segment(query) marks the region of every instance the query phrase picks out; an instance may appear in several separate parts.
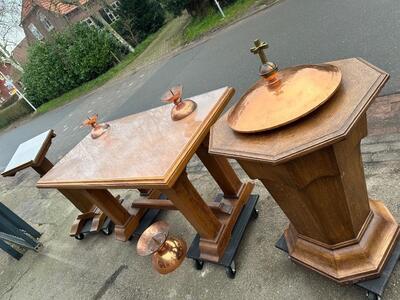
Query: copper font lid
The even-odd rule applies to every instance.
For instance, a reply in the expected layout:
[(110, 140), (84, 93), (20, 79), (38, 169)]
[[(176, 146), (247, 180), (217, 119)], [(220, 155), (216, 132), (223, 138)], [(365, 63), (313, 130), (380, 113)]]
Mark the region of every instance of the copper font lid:
[(246, 93), (242, 97), (236, 105), (230, 110), (227, 121), (230, 127), (237, 132), (248, 133), (260, 132), (273, 129), (290, 123), (312, 112), (328, 100), (339, 87), (341, 80), (341, 71), (335, 66), (327, 64), (313, 65), (302, 65), (288, 68), (278, 71), (276, 65), (267, 61), (265, 54), (263, 51), (268, 45), (257, 40), (255, 43), (256, 47), (252, 48), (252, 52), (259, 55), (263, 64), (260, 68), (260, 74), (262, 78)]

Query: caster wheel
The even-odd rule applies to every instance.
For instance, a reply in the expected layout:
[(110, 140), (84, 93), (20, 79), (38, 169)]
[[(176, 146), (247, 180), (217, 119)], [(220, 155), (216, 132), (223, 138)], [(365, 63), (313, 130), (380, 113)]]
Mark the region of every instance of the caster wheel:
[(34, 251), (36, 252), (40, 251), (38, 250), (44, 245), (42, 243), (38, 242), (38, 244), (34, 247)]
[(112, 234), (113, 230), (113, 226), (111, 225), (110, 225), (105, 228), (101, 230), (103, 234), (107, 236)]
[(378, 295), (372, 292), (369, 292), (368, 290), (367, 294), (367, 298), (370, 300), (381, 300), (381, 297)]
[(198, 270), (202, 270), (204, 265), (204, 261), (200, 260), (197, 260), (196, 258), (195, 263), (195, 268)]
[(74, 236), (75, 238), (75, 239), (79, 240), (83, 240), (85, 236), (84, 235), (83, 233), (79, 233), (79, 234)]
[(106, 228), (101, 230), (103, 234), (107, 236), (110, 235), (111, 235), (112, 232), (113, 231), (108, 228)]
[(259, 215), (259, 211), (256, 209), (254, 209), (252, 213), (252, 218), (253, 220), (257, 219)]
[(235, 264), (233, 261), (232, 264), (228, 267), (226, 267), (226, 272), (227, 276), (231, 279), (234, 279), (236, 275), (236, 271)]

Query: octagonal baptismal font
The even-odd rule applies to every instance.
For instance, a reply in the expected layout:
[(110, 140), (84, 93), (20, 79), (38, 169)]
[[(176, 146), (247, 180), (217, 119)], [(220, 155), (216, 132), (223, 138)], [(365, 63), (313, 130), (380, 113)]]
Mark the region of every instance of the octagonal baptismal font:
[[(290, 223), (284, 234), (290, 257), (295, 261), (341, 283), (350, 283), (379, 276), (395, 245), (399, 234), (399, 225), (382, 202), (369, 199), (365, 179), (359, 142), (367, 135), (366, 110), (388, 79), (388, 74), (359, 58), (341, 60), (320, 65), (320, 78), (309, 72), (310, 66), (300, 66), (278, 71), (276, 65), (266, 61), (265, 53), (260, 70), (261, 80), (228, 112), (212, 127), (210, 139), (210, 153), (235, 158), (252, 179), (260, 179), (288, 218)], [(306, 78), (296, 78), (294, 86), (290, 84), (294, 72), (306, 74)], [(317, 90), (326, 92), (317, 92), (319, 96), (312, 98)], [(252, 114), (258, 116), (251, 119)], [(296, 117), (294, 110), (299, 112)]]

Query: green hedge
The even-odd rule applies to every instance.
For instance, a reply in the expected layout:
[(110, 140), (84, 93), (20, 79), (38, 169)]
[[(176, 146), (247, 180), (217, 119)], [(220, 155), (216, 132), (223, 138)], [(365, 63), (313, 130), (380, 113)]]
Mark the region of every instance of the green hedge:
[(22, 99), (4, 109), (0, 109), (0, 128), (3, 128), (8, 126), (12, 123), (21, 118), (33, 112), (32, 108), (23, 100)]
[(25, 86), (27, 98), (37, 107), (97, 77), (105, 72), (114, 65), (116, 61), (115, 57), (121, 57), (124, 50), (123, 46), (107, 31), (89, 27), (83, 24), (77, 24), (72, 26), (65, 31), (58, 33), (54, 33), (52, 37), (43, 42), (38, 42), (29, 48), (28, 62), (25, 66), (22, 80)]

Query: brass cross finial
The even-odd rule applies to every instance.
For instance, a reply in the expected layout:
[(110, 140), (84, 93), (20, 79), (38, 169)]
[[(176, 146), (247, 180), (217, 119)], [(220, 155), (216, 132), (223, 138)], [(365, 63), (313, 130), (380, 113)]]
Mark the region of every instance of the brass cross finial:
[(250, 49), (253, 54), (257, 54), (259, 55), (262, 62), (262, 64), (266, 64), (268, 62), (264, 49), (266, 49), (270, 46), (265, 42), (262, 42), (258, 39), (254, 41), (254, 44), (256, 46)]

